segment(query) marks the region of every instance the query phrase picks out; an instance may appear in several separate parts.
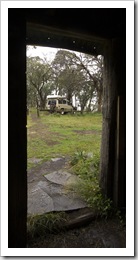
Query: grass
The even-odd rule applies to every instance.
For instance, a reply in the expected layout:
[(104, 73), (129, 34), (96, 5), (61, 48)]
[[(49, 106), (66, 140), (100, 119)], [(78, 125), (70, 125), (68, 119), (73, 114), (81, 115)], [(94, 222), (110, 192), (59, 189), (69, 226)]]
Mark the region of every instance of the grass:
[(102, 115), (97, 113), (93, 114), (79, 115), (73, 115), (69, 114), (65, 115), (55, 114), (48, 114), (45, 112), (40, 112), (40, 118), (36, 118), (36, 111), (32, 110), (27, 118), (27, 122), (28, 144), (27, 148), (28, 156), (28, 168), (29, 168), (35, 165), (31, 163), (30, 164), (29, 159), (34, 158), (41, 158), (42, 162), (54, 157), (65, 156), (72, 156), (75, 151), (81, 151), (83, 150), (87, 152), (99, 152), (100, 148), (101, 137), (102, 121)]
[(47, 235), (48, 234), (55, 234), (62, 229), (63, 231), (63, 224), (65, 224), (67, 220), (67, 217), (65, 213), (63, 212), (53, 212), (49, 213), (40, 215), (28, 216), (27, 221), (27, 239), (30, 244), (30, 242), (32, 243), (36, 240), (37, 242), (43, 240)]
[[(71, 158), (71, 169), (72, 173), (79, 175), (81, 180), (76, 187), (71, 187), (74, 189), (84, 198), (89, 206), (97, 209), (106, 215), (109, 210), (110, 210), (111, 202), (104, 198), (103, 197), (100, 190), (98, 178), (99, 173), (100, 153), (101, 132), (102, 126), (102, 115), (97, 113), (93, 114), (92, 113), (82, 115), (78, 114), (74, 115), (68, 114), (69, 115), (49, 114), (42, 112), (40, 114), (40, 118), (36, 118), (36, 112), (32, 110), (32, 111), (28, 117), (27, 130), (28, 128), (28, 159), (34, 158), (41, 159), (41, 163), (53, 157), (68, 156)], [(35, 165), (28, 160), (28, 169)], [(87, 154), (93, 155), (92, 157)]]
[[(40, 112), (40, 118), (37, 118), (35, 110), (32, 110), (27, 118), (28, 148), (28, 169), (36, 165), (29, 162), (29, 159), (36, 158), (42, 159), (40, 163), (54, 157), (69, 156), (71, 165), (70, 171), (80, 177), (80, 181), (76, 186), (68, 187), (77, 192), (80, 196), (86, 200), (88, 206), (101, 213), (101, 216), (106, 218), (112, 211), (112, 203), (110, 200), (103, 197), (100, 190), (98, 178), (99, 172), (100, 152), (100, 148), (102, 124), (102, 115), (97, 113), (80, 115), (81, 114), (71, 115), (48, 114), (45, 112)], [(57, 233), (61, 228), (63, 223), (67, 221), (65, 213), (61, 212), (62, 213), (49, 213), (41, 215), (29, 216), (27, 221), (28, 239), (29, 242), (35, 241), (41, 244), (48, 234), (53, 233)], [(120, 218), (119, 212), (118, 214)]]
[(71, 164), (72, 166), (71, 171), (80, 177), (80, 181), (72, 186), (71, 189), (77, 191), (77, 192), (87, 203), (87, 205), (95, 210), (103, 217), (107, 218), (112, 212), (112, 201), (109, 199), (104, 197), (102, 194), (99, 184), (99, 170), (100, 158), (99, 153), (95, 153), (90, 156), (88, 156), (84, 151), (82, 152), (75, 153), (71, 160)]

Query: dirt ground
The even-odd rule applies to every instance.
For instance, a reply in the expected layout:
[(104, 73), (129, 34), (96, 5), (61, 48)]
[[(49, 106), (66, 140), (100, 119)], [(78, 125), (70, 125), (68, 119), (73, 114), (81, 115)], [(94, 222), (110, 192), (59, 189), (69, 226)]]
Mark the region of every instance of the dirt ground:
[(118, 219), (114, 218), (106, 220), (102, 219), (97, 219), (93, 220), (86, 224), (81, 226), (82, 227), (77, 227), (67, 231), (64, 231), (52, 234), (46, 234), (45, 237), (37, 239), (33, 241), (28, 241), (28, 247), (31, 248), (125, 248), (126, 246), (126, 238), (125, 225), (121, 224), (120, 223)]
[(38, 163), (37, 165), (37, 158), (32, 158), (34, 163), (36, 162), (36, 166), (28, 170), (28, 183), (43, 180), (45, 179), (43, 175), (47, 173), (54, 172), (52, 171), (57, 171), (64, 168), (65, 169), (69, 167), (69, 157), (61, 157), (60, 160), (54, 161), (54, 157), (53, 160), (47, 161), (39, 165)]
[[(46, 234), (44, 239), (40, 237), (35, 240), (28, 240), (28, 247), (31, 248), (126, 248), (126, 231), (125, 222), (121, 223), (118, 218), (113, 217), (107, 220), (95, 218), (80, 224), (79, 227), (76, 225), (71, 229), (64, 231), (52, 234)], [(55, 160), (48, 161), (36, 166), (28, 171), (28, 183), (35, 182), (44, 178), (42, 174), (46, 172), (51, 172), (55, 170), (64, 169), (68, 167), (69, 158), (64, 157), (60, 160), (54, 161)], [(73, 220), (76, 216), (78, 217), (85, 213), (85, 209), (75, 211), (67, 213)]]

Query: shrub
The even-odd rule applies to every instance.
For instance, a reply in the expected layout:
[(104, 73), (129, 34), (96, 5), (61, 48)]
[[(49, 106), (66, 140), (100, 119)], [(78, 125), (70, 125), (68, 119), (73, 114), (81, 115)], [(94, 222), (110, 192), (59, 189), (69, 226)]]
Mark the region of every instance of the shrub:
[(80, 177), (80, 181), (74, 186), (74, 189), (78, 192), (79, 192), (83, 199), (87, 202), (88, 206), (99, 212), (101, 216), (103, 216), (107, 217), (111, 211), (112, 209), (112, 201), (108, 198), (106, 198), (102, 195), (101, 190), (99, 184), (99, 172), (100, 158), (100, 154), (96, 153), (91, 157), (88, 156), (88, 152), (87, 155), (84, 151), (82, 152), (76, 152), (72, 158), (71, 160), (71, 164), (72, 166), (71, 171), (76, 174)]

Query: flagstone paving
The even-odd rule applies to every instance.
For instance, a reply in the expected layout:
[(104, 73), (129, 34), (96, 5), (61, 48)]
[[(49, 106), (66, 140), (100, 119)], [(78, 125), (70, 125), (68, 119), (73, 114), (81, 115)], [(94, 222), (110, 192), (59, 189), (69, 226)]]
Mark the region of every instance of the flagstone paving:
[[(65, 158), (52, 158), (51, 161), (43, 164), (38, 166), (28, 172), (29, 179), (28, 184), (28, 215), (41, 214), (56, 211), (63, 211), (74, 210), (83, 208), (87, 207), (86, 203), (76, 193), (72, 191), (69, 187), (75, 183), (79, 181), (79, 177), (72, 174), (65, 170), (66, 160), (62, 160)], [(55, 169), (57, 165), (57, 170), (50, 172), (51, 169)]]

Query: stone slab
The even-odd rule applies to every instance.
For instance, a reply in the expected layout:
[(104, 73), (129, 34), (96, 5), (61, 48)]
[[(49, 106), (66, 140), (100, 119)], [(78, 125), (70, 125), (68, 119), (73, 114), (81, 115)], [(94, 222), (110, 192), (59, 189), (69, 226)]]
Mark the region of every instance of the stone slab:
[(73, 176), (72, 174), (65, 171), (59, 170), (60, 171), (55, 171), (51, 173), (44, 175), (45, 178), (49, 181), (53, 183), (64, 185), (66, 185), (67, 182), (71, 182), (72, 179), (72, 182), (76, 181), (76, 177), (78, 176)]
[(40, 188), (41, 187), (36, 186), (28, 193), (28, 214), (34, 215), (35, 214), (42, 214), (46, 212), (50, 212), (54, 210), (54, 207), (52, 198), (45, 192)]
[(84, 208), (87, 206), (85, 202), (81, 199), (79, 198), (77, 194), (65, 187), (67, 185), (76, 180), (74, 177), (77, 177), (69, 173), (64, 171), (59, 171), (57, 172), (52, 172), (52, 173), (45, 176), (45, 181), (40, 181), (36, 183), (32, 183), (28, 185), (28, 214), (41, 214), (50, 212), (55, 211), (64, 211), (73, 210), (77, 209)]

